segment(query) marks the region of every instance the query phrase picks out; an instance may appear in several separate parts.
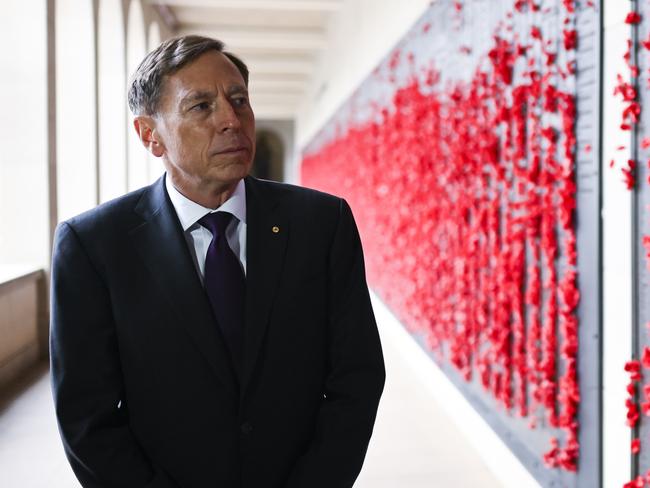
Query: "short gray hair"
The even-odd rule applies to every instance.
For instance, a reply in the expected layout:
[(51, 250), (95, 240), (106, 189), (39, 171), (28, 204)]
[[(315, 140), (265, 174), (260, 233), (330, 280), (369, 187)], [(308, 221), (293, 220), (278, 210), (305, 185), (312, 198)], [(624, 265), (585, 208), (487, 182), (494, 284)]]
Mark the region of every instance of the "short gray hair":
[(237, 67), (248, 87), (249, 72), (245, 63), (234, 54), (224, 51), (224, 43), (216, 39), (194, 35), (188, 35), (167, 40), (162, 43), (145, 57), (138, 67), (131, 80), (128, 92), (128, 105), (134, 115), (153, 115), (157, 112), (165, 76), (171, 75), (193, 60), (208, 51), (215, 50), (225, 55)]

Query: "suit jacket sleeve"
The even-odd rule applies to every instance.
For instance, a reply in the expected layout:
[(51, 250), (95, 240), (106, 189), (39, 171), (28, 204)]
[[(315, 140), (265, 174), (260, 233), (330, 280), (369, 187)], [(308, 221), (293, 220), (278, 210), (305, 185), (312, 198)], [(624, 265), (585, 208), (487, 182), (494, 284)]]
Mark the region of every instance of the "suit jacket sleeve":
[(306, 453), (299, 459), (290, 476), (287, 488), (350, 488), (360, 472), (374, 424), (378, 403), (384, 386), (385, 372), (382, 351), (365, 277), (364, 262), (360, 238), (349, 206), (345, 200), (340, 200), (339, 219), (331, 247), (329, 263), (329, 370), (325, 383), (325, 397), (321, 406), (313, 439)]
[(111, 311), (109, 292), (84, 249), (78, 236), (68, 223), (62, 223), (57, 229), (54, 242), (51, 282), (51, 320), (50, 343), (52, 386), (58, 424), (67, 457), (78, 479), (84, 487), (103, 488), (118, 486), (125, 487), (170, 488), (176, 486), (164, 473), (152, 466), (130, 430), (125, 405), (117, 405), (125, 398), (115, 329)]

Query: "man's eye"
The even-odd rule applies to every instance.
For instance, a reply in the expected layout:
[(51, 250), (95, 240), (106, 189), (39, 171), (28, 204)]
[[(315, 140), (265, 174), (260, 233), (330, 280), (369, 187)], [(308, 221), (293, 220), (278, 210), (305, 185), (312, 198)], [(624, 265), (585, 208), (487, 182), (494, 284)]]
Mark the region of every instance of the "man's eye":
[(200, 111), (207, 110), (210, 106), (208, 102), (201, 102), (191, 107), (191, 110), (196, 111)]
[(233, 99), (233, 103), (237, 106), (244, 106), (246, 105), (248, 101), (246, 97), (238, 97)]

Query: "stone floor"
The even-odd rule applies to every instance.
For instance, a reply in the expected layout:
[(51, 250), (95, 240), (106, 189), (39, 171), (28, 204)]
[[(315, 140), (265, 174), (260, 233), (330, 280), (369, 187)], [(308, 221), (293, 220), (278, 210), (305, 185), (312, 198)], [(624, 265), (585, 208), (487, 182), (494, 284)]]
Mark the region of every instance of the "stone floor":
[[(385, 391), (380, 406), (374, 435), (369, 448), (365, 465), (354, 488), (413, 488), (450, 487), (457, 488), (472, 487), (491, 488), (500, 486), (480, 458), (445, 414), (434, 398), (421, 387), (396, 349), (384, 341), (384, 351), (388, 374)], [(0, 488), (66, 488), (79, 486), (64, 456), (54, 419), (47, 364), (42, 363), (0, 398)]]
[(59, 437), (54, 415), (53, 405), (49, 383), (48, 364), (42, 363), (16, 384), (0, 398), (0, 487), (7, 488), (69, 488), (80, 486), (73, 474), (66, 460)]
[(423, 388), (397, 350), (388, 341), (382, 340), (387, 373), (385, 389), (381, 400), (374, 432), (363, 469), (354, 488), (497, 488), (502, 486), (487, 468), (478, 454), (432, 396), (427, 389)]

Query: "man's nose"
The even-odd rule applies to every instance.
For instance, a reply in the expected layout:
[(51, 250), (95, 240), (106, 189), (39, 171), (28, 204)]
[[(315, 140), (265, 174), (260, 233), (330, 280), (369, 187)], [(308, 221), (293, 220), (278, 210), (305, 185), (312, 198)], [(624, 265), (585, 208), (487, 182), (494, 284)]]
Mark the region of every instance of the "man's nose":
[(217, 122), (217, 127), (220, 132), (224, 132), (228, 130), (237, 130), (241, 128), (241, 123), (237, 114), (235, 110), (229, 101), (225, 101), (219, 105), (221, 105), (220, 110), (216, 110)]

